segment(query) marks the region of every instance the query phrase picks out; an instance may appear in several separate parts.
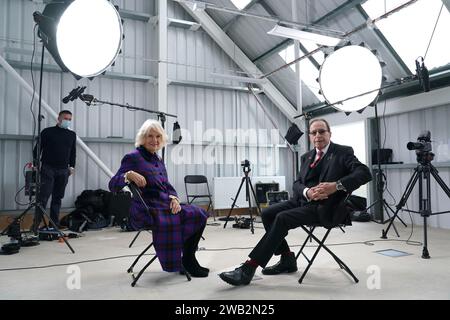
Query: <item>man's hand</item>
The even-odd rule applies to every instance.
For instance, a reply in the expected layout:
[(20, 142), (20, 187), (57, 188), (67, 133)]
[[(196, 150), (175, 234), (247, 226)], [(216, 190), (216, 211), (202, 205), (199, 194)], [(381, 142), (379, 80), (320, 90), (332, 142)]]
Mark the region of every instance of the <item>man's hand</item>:
[(73, 167), (69, 167), (69, 176), (73, 175), (75, 172), (75, 168)]
[(181, 207), (177, 199), (176, 198), (172, 198), (170, 204), (171, 213), (174, 214), (176, 214), (180, 212), (181, 211)]
[(313, 201), (317, 201), (327, 199), (329, 195), (330, 195), (337, 191), (336, 186), (336, 182), (323, 182), (316, 186), (309, 189), (307, 193), (308, 198)]

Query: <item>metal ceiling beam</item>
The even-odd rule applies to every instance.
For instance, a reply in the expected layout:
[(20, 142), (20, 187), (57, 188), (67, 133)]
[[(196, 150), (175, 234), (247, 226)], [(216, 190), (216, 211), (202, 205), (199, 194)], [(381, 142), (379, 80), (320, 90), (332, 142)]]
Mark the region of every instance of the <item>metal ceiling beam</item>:
[[(344, 13), (354, 8), (362, 3), (367, 0), (349, 0), (335, 9), (326, 14), (318, 19), (312, 22), (313, 25), (319, 24), (323, 24), (330, 20), (331, 20)], [(284, 49), (293, 43), (293, 39), (286, 39), (281, 42), (275, 46), (254, 59), (252, 61), (255, 63), (268, 57)]]
[[(180, 1), (180, 5), (197, 21), (201, 23), (202, 27), (207, 33), (242, 70), (250, 74), (262, 74), (262, 73), (232, 40), (214, 21), (204, 10), (193, 10), (189, 4)], [(291, 120), (297, 114), (297, 110), (294, 107), (274, 85), (269, 81), (268, 82), (260, 85), (264, 92), (273, 103)]]
[(450, 12), (450, 0), (442, 0), (448, 11)]
[[(230, 26), (237, 22), (237, 20), (242, 16), (240, 15), (236, 15), (225, 24), (222, 28), (223, 31), (227, 33)], [(245, 10), (249, 10), (251, 8), (256, 4), (264, 0), (253, 0), (247, 4), (248, 5), (243, 8), (244, 12)]]

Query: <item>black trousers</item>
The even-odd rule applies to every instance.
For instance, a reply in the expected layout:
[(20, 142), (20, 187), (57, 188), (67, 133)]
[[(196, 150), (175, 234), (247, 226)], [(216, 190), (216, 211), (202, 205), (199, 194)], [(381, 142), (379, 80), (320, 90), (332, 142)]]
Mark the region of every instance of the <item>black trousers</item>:
[(317, 204), (311, 203), (300, 206), (294, 199), (267, 207), (262, 213), (262, 219), (266, 232), (262, 238), (248, 256), (257, 262), (260, 266), (265, 267), (273, 255), (277, 255), (290, 250), (287, 242), (285, 239), (289, 230), (300, 226), (319, 222), (317, 211)]
[[(37, 196), (37, 202), (45, 209), (50, 195), (52, 198), (50, 208), (50, 216), (53, 221), (57, 224), (59, 223), (59, 216), (62, 198), (64, 197), (66, 185), (67, 185), (70, 172), (69, 168), (59, 169), (43, 164), (41, 170), (40, 174), (41, 178), (41, 186), (39, 194)], [(39, 218), (39, 223), (42, 216), (40, 209), (36, 209), (36, 214)]]

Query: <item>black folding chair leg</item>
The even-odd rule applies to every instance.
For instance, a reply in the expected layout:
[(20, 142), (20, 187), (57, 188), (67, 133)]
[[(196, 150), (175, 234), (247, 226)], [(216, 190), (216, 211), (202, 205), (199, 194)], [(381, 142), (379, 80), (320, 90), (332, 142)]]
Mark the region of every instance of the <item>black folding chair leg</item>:
[[(296, 261), (301, 253), (308, 262), (309, 262), (309, 258), (303, 253), (303, 250), (306, 245), (306, 244), (310, 238), (311, 239), (312, 239), (309, 233), (308, 234), (308, 235), (301, 247), (301, 248), (297, 254), (295, 258), (296, 258)], [(315, 227), (312, 227), (312, 229), (310, 229), (311, 234), (315, 229)]]
[[(309, 269), (313, 263), (318, 253), (323, 246), (323, 242), (321, 242), (319, 240), (319, 245), (313, 255), (307, 266), (301, 276), (299, 280), (298, 279), (299, 284), (301, 284)], [(326, 239), (331, 229), (328, 229), (324, 237), (323, 241)], [(315, 238), (315, 236), (311, 234), (309, 235), (314, 238)], [(306, 229), (302, 226), (305, 230), (306, 232)]]
[(153, 241), (147, 248), (142, 251), (134, 261), (127, 271), (128, 273), (132, 273), (133, 272), (133, 268), (141, 257), (153, 246)]
[(326, 247), (324, 246), (325, 249), (331, 254), (336, 261), (340, 267), (342, 269), (348, 273), (353, 279), (357, 284), (359, 281), (359, 279), (354, 275), (349, 267), (339, 258)]
[(131, 286), (134, 287), (136, 283), (143, 273), (157, 257), (157, 255), (155, 255), (143, 268), (138, 274), (136, 278), (133, 273), (133, 276), (132, 274), (133, 280)]
[[(328, 229), (324, 237), (320, 240), (315, 236), (312, 233), (308, 235), (315, 240), (319, 245), (319, 246), (310, 262), (299, 280), (299, 283), (301, 283), (303, 279), (315, 258), (318, 252), (321, 248), (325, 249), (334, 259), (340, 267), (342, 269), (348, 273), (353, 279), (355, 283), (359, 283), (359, 279), (355, 276), (347, 265), (338, 257), (326, 246), (324, 244), (331, 230), (332, 229)], [(308, 233), (307, 229), (302, 226), (301, 227)], [(305, 255), (305, 258), (309, 261), (306, 257)]]
[(141, 230), (139, 231), (138, 232), (133, 239), (129, 245), (129, 247), (130, 249), (140, 234), (141, 232)]

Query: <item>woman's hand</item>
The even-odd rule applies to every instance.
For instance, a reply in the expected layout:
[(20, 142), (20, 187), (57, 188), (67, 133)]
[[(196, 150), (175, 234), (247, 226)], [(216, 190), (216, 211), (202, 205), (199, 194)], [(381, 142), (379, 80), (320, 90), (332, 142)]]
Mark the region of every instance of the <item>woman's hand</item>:
[(174, 214), (176, 214), (180, 212), (181, 210), (181, 206), (177, 199), (176, 198), (172, 198), (170, 204), (171, 213)]
[(135, 183), (138, 187), (142, 188), (146, 186), (147, 183), (145, 177), (138, 173), (133, 171), (128, 171), (125, 175), (125, 179)]

